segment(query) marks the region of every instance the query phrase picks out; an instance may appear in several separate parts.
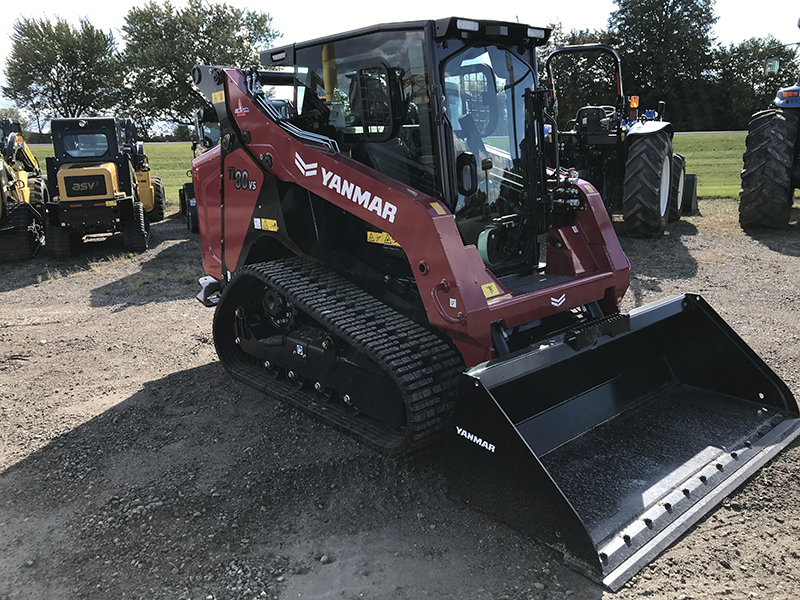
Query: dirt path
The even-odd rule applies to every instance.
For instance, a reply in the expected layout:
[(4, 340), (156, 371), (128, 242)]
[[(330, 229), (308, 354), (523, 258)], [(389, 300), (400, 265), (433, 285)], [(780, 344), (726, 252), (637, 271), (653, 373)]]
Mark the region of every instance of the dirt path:
[[(399, 460), (381, 457), (354, 441), (229, 379), (217, 362), (211, 338), (212, 312), (194, 300), (201, 271), (199, 243), (175, 217), (153, 226), (153, 247), (141, 256), (125, 257), (118, 239), (92, 244), (71, 260), (51, 261), (42, 257), (23, 264), (0, 266), (0, 599), (148, 599), (359, 598), (602, 599), (796, 598), (800, 587), (800, 477), (798, 444), (792, 446), (614, 596), (566, 568), (557, 554), (457, 501), (425, 455)], [(702, 294), (800, 396), (800, 230), (795, 219), (788, 230), (750, 237), (739, 231), (732, 201), (701, 201), (702, 216), (683, 219), (659, 243), (622, 239), (634, 268), (625, 309), (686, 290)]]

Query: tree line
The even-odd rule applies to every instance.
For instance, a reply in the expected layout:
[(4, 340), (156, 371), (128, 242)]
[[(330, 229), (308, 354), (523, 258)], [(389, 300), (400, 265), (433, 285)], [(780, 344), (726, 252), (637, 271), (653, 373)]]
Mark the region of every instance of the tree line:
[[(269, 14), (202, 0), (190, 0), (184, 9), (152, 0), (129, 10), (122, 26), (123, 50), (111, 32), (101, 31), (83, 19), (76, 28), (63, 19), (21, 18), (15, 22), (11, 51), (5, 66), (6, 83), (1, 90), (29, 118), (28, 129), (41, 133), (50, 118), (116, 114), (133, 117), (146, 133), (157, 122), (173, 123), (179, 136), (188, 134), (194, 111), (206, 102), (191, 83), (191, 67), (196, 64), (217, 64), (247, 67), (258, 63), (258, 53), (280, 37)], [(665, 117), (679, 130), (746, 129), (751, 114), (770, 105), (778, 88), (795, 83), (799, 71), (795, 45), (786, 45), (771, 36), (745, 40), (739, 44), (721, 45), (712, 38), (714, 0), (618, 0), (605, 29), (565, 31), (560, 24), (553, 25), (553, 34), (541, 57), (557, 46), (598, 42), (614, 46), (621, 56), (625, 94), (639, 96), (642, 108), (655, 108), (660, 100), (666, 103)], [(560, 115), (572, 119), (580, 105), (609, 103), (608, 92), (614, 83), (607, 59), (569, 56), (555, 66)], [(764, 61), (771, 57), (780, 59), (782, 67), (777, 74), (765, 74)]]
[[(549, 47), (591, 43), (604, 43), (616, 48), (621, 58), (625, 94), (640, 96), (640, 107), (655, 109), (661, 100), (666, 104), (665, 119), (673, 123), (677, 131), (745, 130), (752, 114), (771, 105), (778, 89), (796, 83), (800, 67), (796, 57), (798, 44), (785, 44), (771, 36), (747, 39), (738, 44), (720, 45), (713, 39), (712, 31), (717, 19), (713, 12), (714, 0), (614, 0), (617, 7), (610, 15), (607, 28), (600, 30), (572, 30), (566, 34), (556, 25)], [(574, 116), (581, 105), (603, 103), (614, 84), (608, 58), (601, 56), (570, 58), (568, 54), (554, 69), (559, 99), (559, 122)], [(777, 73), (766, 73), (764, 66), (767, 58), (778, 58), (782, 67)], [(776, 15), (776, 19), (790, 17), (793, 21), (798, 16)]]
[(6, 85), (2, 86), (2, 93), (29, 117), (29, 128), (40, 133), (50, 118), (116, 114), (133, 118), (145, 134), (158, 122), (168, 122), (185, 129), (193, 120), (194, 111), (206, 103), (191, 82), (191, 69), (196, 64), (215, 64), (247, 67), (259, 63), (258, 52), (271, 44), (280, 34), (273, 26), (271, 16), (263, 12), (239, 9), (223, 3), (212, 3), (202, 0), (190, 0), (185, 8), (175, 7), (167, 0), (160, 4), (152, 0), (129, 10), (121, 28), (125, 47), (121, 51), (112, 33), (99, 30), (84, 18), (76, 28), (60, 18), (52, 22), (45, 18), (21, 18), (15, 22), (11, 50), (5, 65)]

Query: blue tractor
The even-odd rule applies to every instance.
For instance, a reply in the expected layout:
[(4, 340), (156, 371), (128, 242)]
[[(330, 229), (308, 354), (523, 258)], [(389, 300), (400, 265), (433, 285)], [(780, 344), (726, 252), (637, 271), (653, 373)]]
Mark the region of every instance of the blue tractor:
[[(797, 142), (800, 117), (800, 80), (792, 86), (778, 90), (773, 108), (758, 112), (752, 116), (749, 126), (741, 174), (739, 221), (744, 230), (766, 227), (779, 228), (788, 224), (794, 199), (794, 190), (800, 187), (800, 146)], [(767, 60), (766, 70), (776, 74), (778, 68), (777, 59)]]
[(659, 102), (656, 110), (639, 111), (638, 96), (624, 96), (620, 56), (613, 47), (602, 44), (585, 44), (557, 48), (547, 57), (546, 66), (552, 101), (551, 112), (558, 116), (558, 100), (555, 89), (554, 59), (566, 55), (602, 54), (612, 59), (616, 96), (612, 104), (579, 107), (575, 118), (568, 121), (563, 129), (553, 128), (561, 164), (577, 169), (579, 176), (589, 181), (598, 189), (610, 213), (622, 214), (626, 234), (632, 237), (657, 237), (663, 234), (668, 221), (678, 220), (683, 212), (696, 208), (696, 175), (687, 176), (684, 156), (672, 152), (673, 125), (664, 120), (665, 102)]

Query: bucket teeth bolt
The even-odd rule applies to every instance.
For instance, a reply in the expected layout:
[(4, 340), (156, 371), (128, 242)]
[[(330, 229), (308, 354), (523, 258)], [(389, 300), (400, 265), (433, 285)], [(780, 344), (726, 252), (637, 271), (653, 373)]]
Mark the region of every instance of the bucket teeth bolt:
[(351, 397), (347, 394), (345, 394), (342, 399), (343, 399), (343, 401), (346, 405), (350, 406), (352, 405), (352, 401)]

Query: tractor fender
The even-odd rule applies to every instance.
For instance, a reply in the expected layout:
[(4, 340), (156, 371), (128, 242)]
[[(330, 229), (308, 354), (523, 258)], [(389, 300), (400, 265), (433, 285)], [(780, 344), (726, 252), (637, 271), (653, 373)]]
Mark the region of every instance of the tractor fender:
[(631, 138), (636, 136), (640, 137), (655, 134), (664, 131), (668, 133), (671, 139), (673, 137), (674, 131), (673, 125), (669, 122), (661, 121), (637, 121), (630, 126), (627, 131), (625, 137), (625, 145), (628, 146)]
[(793, 86), (778, 90), (774, 103), (777, 108), (800, 108), (800, 81)]

